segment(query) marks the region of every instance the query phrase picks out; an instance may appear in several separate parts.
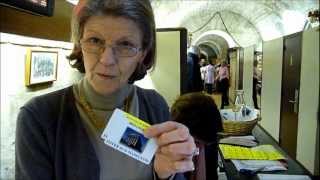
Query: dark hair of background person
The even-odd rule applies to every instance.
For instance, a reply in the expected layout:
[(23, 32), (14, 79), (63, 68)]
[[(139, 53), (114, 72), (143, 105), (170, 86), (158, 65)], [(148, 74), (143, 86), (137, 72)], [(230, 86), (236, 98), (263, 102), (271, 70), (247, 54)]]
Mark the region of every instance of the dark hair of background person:
[(149, 0), (88, 0), (88, 2), (81, 8), (77, 14), (73, 14), (71, 25), (72, 33), (72, 40), (74, 44), (74, 47), (71, 54), (67, 57), (72, 67), (78, 69), (81, 73), (85, 73), (85, 71), (83, 59), (83, 55), (81, 49), (80, 40), (83, 36), (84, 26), (88, 19), (92, 16), (106, 16), (123, 17), (131, 20), (135, 22), (138, 26), (141, 31), (143, 37), (142, 40), (142, 49), (147, 51), (146, 56), (142, 63), (143, 64), (138, 64), (134, 72), (129, 79), (129, 83), (133, 83), (134, 81), (142, 79), (145, 75), (149, 69), (153, 69), (155, 65), (156, 53), (156, 36), (155, 23), (153, 11)]
[[(171, 108), (171, 116), (172, 120), (179, 122), (185, 125), (189, 128), (190, 133), (196, 140), (200, 140), (205, 143), (205, 157), (206, 175), (206, 179), (214, 180), (218, 179), (218, 175), (216, 170), (218, 166), (218, 137), (217, 133), (223, 130), (222, 124), (222, 120), (218, 109), (212, 97), (208, 95), (201, 92), (194, 92), (192, 93), (188, 93), (181, 96), (175, 101)], [(188, 177), (190, 177), (190, 173), (184, 174)]]
[(221, 118), (220, 113), (212, 97), (208, 95), (201, 92), (196, 92), (192, 93), (188, 93), (181, 96), (175, 101), (171, 108), (171, 116), (172, 120), (179, 122), (185, 125), (189, 128), (190, 134), (197, 139), (204, 142), (208, 144), (216, 143), (217, 139), (217, 132), (222, 131), (222, 122)]
[(217, 59), (215, 58), (211, 58), (213, 59), (209, 59), (208, 62), (209, 64), (213, 65), (213, 61)]
[(226, 61), (224, 60), (221, 61), (221, 66), (227, 66), (228, 65)]

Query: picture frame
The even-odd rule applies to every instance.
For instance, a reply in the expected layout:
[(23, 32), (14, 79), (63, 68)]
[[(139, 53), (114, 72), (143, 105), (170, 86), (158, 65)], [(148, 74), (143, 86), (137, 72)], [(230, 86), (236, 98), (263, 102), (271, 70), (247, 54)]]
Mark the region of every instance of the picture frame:
[(36, 50), (28, 49), (26, 57), (25, 68), (25, 84), (26, 86), (30, 86), (36, 84), (51, 82), (57, 80), (58, 55), (58, 52), (56, 51)]
[(17, 9), (23, 11), (33, 14), (51, 17), (52, 16), (53, 16), (55, 4), (55, 0), (6, 0), (4, 1), (0, 0), (0, 5), (6, 6)]

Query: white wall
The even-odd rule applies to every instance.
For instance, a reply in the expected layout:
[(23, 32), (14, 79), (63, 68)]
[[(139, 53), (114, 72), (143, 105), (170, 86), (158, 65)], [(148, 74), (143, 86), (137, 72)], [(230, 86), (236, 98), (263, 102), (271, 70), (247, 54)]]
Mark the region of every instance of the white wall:
[[(0, 33), (0, 38), (1, 42), (0, 46), (1, 52), (0, 60), (1, 64), (1, 170), (0, 179), (14, 179), (15, 139), (15, 132), (17, 113), (19, 112), (19, 108), (28, 100), (35, 96), (60, 89), (70, 85), (81, 77), (80, 73), (70, 67), (66, 58), (66, 56), (72, 51), (68, 50), (72, 47), (71, 43), (62, 42), (31, 38), (4, 33)], [(32, 48), (39, 45), (53, 47), (48, 49), (58, 52), (58, 65), (57, 80), (52, 85), (34, 89), (28, 88), (24, 86), (25, 76), (25, 57), (28, 47)]]
[(319, 32), (314, 29), (307, 31), (303, 32), (302, 43), (301, 75), (300, 82), (299, 112), (298, 119), (298, 125), (297, 148), (297, 160), (303, 164), (310, 172), (317, 173), (319, 176), (319, 169), (315, 169), (316, 164), (319, 164), (319, 162), (315, 162), (317, 152), (316, 151), (316, 141), (319, 136), (317, 136), (317, 130), (319, 123), (317, 120), (317, 113), (319, 106)]
[(244, 57), (243, 76), (243, 84), (244, 96), (246, 104), (252, 107), (254, 107), (252, 97), (253, 76), (253, 66), (254, 54), (255, 46), (251, 46), (244, 48)]
[(266, 129), (275, 140), (279, 141), (280, 114), (281, 96), (282, 58), (283, 54), (282, 55), (283, 49), (283, 38), (280, 38), (269, 41), (263, 43), (263, 60), (262, 81), (261, 104), (261, 115), (262, 119), (260, 122), (263, 128)]

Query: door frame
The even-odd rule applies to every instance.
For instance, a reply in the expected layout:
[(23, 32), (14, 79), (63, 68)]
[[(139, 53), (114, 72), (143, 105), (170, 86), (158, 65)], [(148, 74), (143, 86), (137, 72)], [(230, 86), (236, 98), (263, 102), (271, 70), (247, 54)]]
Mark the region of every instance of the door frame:
[[(283, 145), (282, 142), (284, 141), (282, 137), (283, 123), (284, 123), (283, 116), (284, 111), (283, 107), (284, 107), (283, 97), (284, 89), (287, 87), (284, 87), (284, 81), (285, 83), (284, 75), (286, 66), (285, 61), (286, 55), (285, 53), (287, 48), (286, 47), (286, 39), (292, 38), (293, 37), (300, 36), (299, 43), (299, 48), (298, 52), (300, 57), (300, 63), (298, 71), (299, 71), (297, 80), (298, 82), (297, 88), (299, 91), (300, 93), (300, 84), (301, 68), (302, 48), (302, 32), (296, 32), (298, 33), (291, 34), (283, 37), (283, 49), (282, 64), (281, 91), (280, 110), (280, 114), (279, 133), (279, 144), (289, 155), (289, 153)], [(293, 159), (296, 159), (297, 147), (297, 140), (299, 113), (299, 97), (298, 95), (297, 110), (297, 122), (296, 137), (293, 137), (295, 141), (295, 150)]]

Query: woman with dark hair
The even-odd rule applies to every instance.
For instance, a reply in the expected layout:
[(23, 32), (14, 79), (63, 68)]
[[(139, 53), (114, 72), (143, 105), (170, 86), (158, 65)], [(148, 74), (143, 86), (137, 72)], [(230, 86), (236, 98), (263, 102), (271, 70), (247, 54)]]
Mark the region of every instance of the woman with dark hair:
[(218, 146), (217, 133), (223, 130), (222, 126), (222, 122), (221, 118), (220, 113), (213, 99), (210, 95), (204, 93), (199, 92), (195, 93), (188, 93), (181, 96), (176, 100), (172, 106), (171, 111), (171, 119), (178, 122), (183, 124), (188, 127), (190, 133), (194, 138), (198, 148), (199, 148), (199, 156), (194, 157), (195, 165), (195, 171), (186, 173), (188, 179), (193, 180), (217, 180), (218, 178), (217, 171), (216, 171), (218, 164)]
[[(134, 81), (144, 78), (147, 70), (153, 68), (155, 61), (155, 50), (156, 46), (154, 17), (149, 0), (81, 0), (75, 8), (72, 23), (72, 39), (74, 43), (74, 49), (69, 57), (71, 65), (84, 74), (83, 79), (74, 85), (61, 90), (37, 97), (31, 100), (21, 108), (17, 121), (16, 140), (16, 180), (23, 180), (83, 180), (124, 180), (169, 179), (183, 179), (182, 172), (193, 170), (194, 166), (192, 159), (196, 149), (193, 138), (189, 133), (188, 128), (180, 123), (169, 121), (169, 109), (163, 97), (153, 90), (146, 90), (133, 85)], [(139, 162), (105, 145), (101, 135), (112, 113), (117, 107), (146, 121), (153, 125), (144, 132), (146, 137), (155, 138), (158, 145), (158, 150), (153, 161), (148, 165)]]

